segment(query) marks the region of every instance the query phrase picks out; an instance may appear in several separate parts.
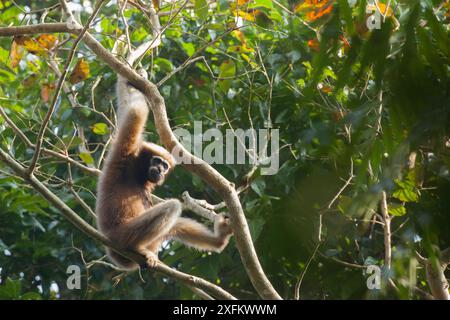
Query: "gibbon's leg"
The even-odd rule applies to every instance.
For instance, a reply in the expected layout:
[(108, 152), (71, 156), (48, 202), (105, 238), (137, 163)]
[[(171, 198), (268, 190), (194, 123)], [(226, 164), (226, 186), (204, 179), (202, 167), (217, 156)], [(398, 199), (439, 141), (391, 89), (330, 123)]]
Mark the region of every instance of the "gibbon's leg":
[(120, 153), (121, 156), (127, 156), (136, 152), (140, 146), (142, 135), (147, 119), (149, 112), (146, 99), (142, 92), (131, 86), (126, 79), (119, 75), (116, 88), (118, 100), (118, 130), (115, 144), (113, 150)]
[(126, 247), (135, 249), (140, 253), (146, 256), (149, 267), (154, 267), (158, 259), (157, 256), (157, 250), (162, 239), (172, 228), (174, 226), (182, 211), (181, 204), (178, 200), (172, 199), (159, 204), (153, 207), (141, 215), (135, 218), (125, 225), (121, 233), (120, 243), (124, 244)]
[(217, 252), (221, 252), (227, 245), (232, 233), (229, 223), (223, 215), (217, 215), (214, 222), (214, 233), (202, 224), (194, 220), (187, 218), (179, 218), (170, 233), (170, 236), (188, 245), (197, 249), (214, 251)]

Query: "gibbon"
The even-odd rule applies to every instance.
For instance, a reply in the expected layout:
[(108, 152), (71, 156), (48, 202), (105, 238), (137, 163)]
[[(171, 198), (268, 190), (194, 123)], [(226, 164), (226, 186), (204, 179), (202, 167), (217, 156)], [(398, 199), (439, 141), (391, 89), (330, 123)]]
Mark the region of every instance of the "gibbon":
[[(118, 124), (114, 139), (105, 161), (98, 185), (96, 211), (98, 229), (113, 242), (121, 248), (134, 250), (146, 257), (148, 266), (154, 267), (158, 260), (158, 252), (163, 240), (177, 239), (188, 246), (198, 249), (220, 252), (226, 247), (232, 234), (228, 219), (221, 215), (217, 215), (214, 222), (214, 230), (212, 231), (202, 224), (191, 219), (180, 216), (182, 211), (181, 203), (176, 199), (171, 199), (155, 205), (152, 204), (151, 195), (155, 187), (162, 185), (166, 177), (175, 165), (175, 161), (171, 154), (164, 148), (155, 144), (143, 141), (142, 136), (149, 112), (145, 96), (130, 84), (126, 79), (119, 75), (116, 88), (118, 100)], [(125, 269), (133, 269), (139, 267), (136, 263), (107, 248), (108, 255), (114, 263)]]

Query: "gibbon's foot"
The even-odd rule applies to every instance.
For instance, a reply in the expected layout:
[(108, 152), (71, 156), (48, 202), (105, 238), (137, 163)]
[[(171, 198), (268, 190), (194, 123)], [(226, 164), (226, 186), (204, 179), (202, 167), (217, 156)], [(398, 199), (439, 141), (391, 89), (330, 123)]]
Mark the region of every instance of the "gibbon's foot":
[(152, 269), (156, 267), (159, 261), (158, 256), (152, 252), (147, 252), (145, 256), (146, 256), (146, 265), (147, 267)]
[(220, 235), (228, 235), (233, 233), (230, 223), (229, 219), (222, 214), (217, 214), (214, 222), (215, 230), (217, 230)]

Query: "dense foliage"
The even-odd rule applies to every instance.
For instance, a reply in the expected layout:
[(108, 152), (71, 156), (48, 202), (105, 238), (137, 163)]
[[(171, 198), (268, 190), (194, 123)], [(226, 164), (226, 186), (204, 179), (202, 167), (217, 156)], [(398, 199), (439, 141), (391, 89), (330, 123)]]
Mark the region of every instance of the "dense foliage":
[[(193, 130), (193, 120), (202, 120), (203, 129), (264, 128), (269, 124), (280, 132), (280, 171), (272, 176), (264, 176), (250, 165), (213, 165), (226, 177), (245, 189), (240, 196), (262, 267), (283, 298), (293, 298), (296, 284), (301, 278), (300, 299), (421, 298), (414, 288), (429, 292), (423, 267), (418, 262), (416, 252), (425, 257), (433, 257), (450, 245), (450, 186), (449, 15), (449, 2), (440, 0), (384, 1), (369, 14), (370, 3), (363, 1), (273, 1), (263, 0), (215, 1), (197, 0), (192, 2), (162, 1), (159, 9), (161, 25), (167, 25), (161, 46), (141, 61), (155, 84), (187, 61), (203, 56), (174, 74), (160, 86), (172, 127)], [(85, 265), (104, 256), (104, 248), (71, 225), (31, 187), (13, 174), (7, 166), (0, 163), (0, 298), (115, 299), (198, 298), (192, 291), (170, 279), (149, 272), (137, 273), (116, 277), (121, 273), (101, 264)], [(110, 140), (115, 117), (114, 72), (81, 43), (71, 69), (80, 61), (86, 62), (89, 70), (81, 82), (68, 83), (70, 91), (61, 95), (44, 140), (44, 147), (68, 153), (74, 160), (91, 167), (98, 167)], [(16, 41), (9, 37), (0, 38), (0, 106), (33, 143), (52, 98), (58, 77), (53, 64), (62, 68), (74, 38), (66, 34), (57, 34), (56, 48), (31, 48), (38, 40)], [(257, 298), (233, 242), (222, 254), (198, 253), (173, 242), (159, 256), (164, 262), (183, 271), (208, 279), (241, 298)], [(35, 175), (90, 224), (95, 222), (83, 203), (94, 209), (97, 177), (44, 153)], [(129, 31), (132, 46), (152, 37), (151, 28), (144, 14), (134, 7), (124, 9), (125, 25), (116, 2), (111, 1), (102, 8), (90, 31), (108, 50), (112, 50), (117, 38)], [(61, 11), (57, 6), (49, 11), (37, 10), (54, 5), (58, 1), (0, 1), (0, 27), (61, 21)], [(163, 197), (178, 197), (186, 190), (194, 197), (216, 203), (221, 201), (209, 186), (179, 166), (157, 194)], [(0, 116), (0, 147), (26, 166), (33, 152)], [(384, 231), (381, 204), (383, 190), (387, 195), (387, 204), (392, 223), (392, 268), (386, 268)], [(367, 290), (364, 265), (382, 266), (382, 286), (380, 290)], [(73, 264), (83, 267), (82, 290), (70, 290), (66, 288), (67, 267)], [(86, 21), (92, 11), (91, 1), (83, 1), (79, 6), (81, 20)], [(368, 29), (366, 22), (377, 9), (381, 11), (379, 28)], [(159, 142), (153, 123), (149, 120), (147, 139)], [(387, 284), (390, 276), (397, 289)]]

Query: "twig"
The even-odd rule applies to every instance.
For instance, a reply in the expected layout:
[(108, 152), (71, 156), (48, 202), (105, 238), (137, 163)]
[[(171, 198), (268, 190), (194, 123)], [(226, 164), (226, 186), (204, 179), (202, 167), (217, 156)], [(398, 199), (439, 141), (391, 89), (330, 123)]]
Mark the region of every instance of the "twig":
[(310, 264), (315, 256), (320, 246), (321, 242), (319, 242), (316, 246), (312, 254), (306, 263), (304, 271), (303, 271), (301, 276), (298, 280), (295, 287), (294, 299), (297, 300), (301, 299), (300, 298), (300, 288), (304, 277), (308, 269)]
[(381, 207), (382, 215), (384, 223), (384, 245), (385, 249), (384, 264), (387, 268), (388, 270), (391, 269), (391, 258), (392, 254), (391, 241), (391, 217), (389, 216), (388, 209), (386, 192), (382, 190), (381, 197)]

